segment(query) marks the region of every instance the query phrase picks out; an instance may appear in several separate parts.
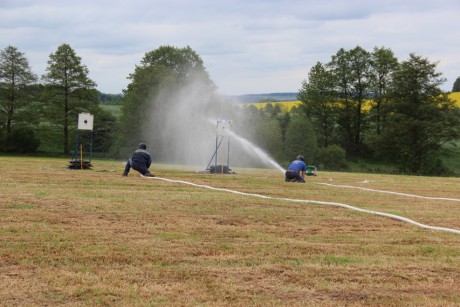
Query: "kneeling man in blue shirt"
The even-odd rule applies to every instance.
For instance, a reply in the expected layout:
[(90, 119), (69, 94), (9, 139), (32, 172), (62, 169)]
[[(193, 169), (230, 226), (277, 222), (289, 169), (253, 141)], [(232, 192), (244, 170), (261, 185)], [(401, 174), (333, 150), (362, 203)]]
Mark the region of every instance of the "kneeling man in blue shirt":
[(305, 175), (307, 167), (304, 161), (304, 157), (300, 154), (290, 165), (286, 171), (285, 174), (285, 181), (288, 182), (300, 182), (305, 183)]

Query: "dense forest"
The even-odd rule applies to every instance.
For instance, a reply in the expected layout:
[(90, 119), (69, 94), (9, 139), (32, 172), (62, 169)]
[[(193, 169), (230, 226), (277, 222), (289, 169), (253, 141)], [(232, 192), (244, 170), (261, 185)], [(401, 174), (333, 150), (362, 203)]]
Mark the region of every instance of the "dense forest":
[[(234, 131), (271, 155), (276, 160), (285, 164), (299, 153), (306, 156), (309, 164), (332, 170), (349, 170), (360, 165), (359, 171), (395, 172), (411, 174), (460, 175), (443, 161), (458, 153), (456, 146), (460, 140), (460, 110), (440, 87), (446, 81), (437, 70), (436, 63), (413, 53), (405, 60), (396, 59), (391, 49), (382, 47), (369, 51), (358, 46), (350, 50), (340, 49), (325, 63), (318, 62), (308, 71), (296, 97), (301, 103), (299, 107), (289, 110), (270, 105), (263, 109), (244, 107), (230, 98), (219, 96), (200, 56), (191, 47), (179, 48), (166, 45), (147, 52), (128, 78), (130, 82), (122, 94), (110, 94), (98, 92), (96, 83), (88, 77), (89, 68), (82, 64), (82, 60), (68, 44), (63, 44), (50, 54), (45, 74), (39, 77), (33, 73), (26, 55), (13, 46), (8, 46), (0, 52), (0, 151), (7, 154), (71, 155), (74, 142), (78, 114), (88, 112), (94, 115), (94, 152), (101, 157), (114, 158), (126, 157), (142, 140), (151, 144), (150, 150), (157, 161), (198, 162), (193, 154), (207, 145), (203, 142), (206, 122), (223, 114), (236, 122)], [(120, 114), (116, 116), (104, 106), (119, 106)], [(453, 91), (459, 91), (460, 78), (453, 84)], [(279, 93), (279, 102), (286, 98), (290, 93)], [(241, 97), (240, 102), (253, 97)]]

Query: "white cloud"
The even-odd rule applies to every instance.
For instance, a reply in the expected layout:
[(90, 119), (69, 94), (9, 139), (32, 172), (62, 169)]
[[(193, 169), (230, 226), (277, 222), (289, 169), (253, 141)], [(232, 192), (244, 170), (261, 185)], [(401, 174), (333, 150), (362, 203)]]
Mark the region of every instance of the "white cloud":
[(223, 94), (237, 94), (284, 91), (297, 91), (309, 70), (317, 61), (326, 62), (341, 48), (349, 49), (359, 45), (370, 51), (376, 46), (391, 48), (400, 60), (406, 60), (411, 52), (439, 62), (438, 68), (447, 79), (445, 89), (450, 90), (454, 81), (460, 74), (460, 45), (455, 38), (455, 31), (460, 27), (460, 2), (456, 0), (425, 0), (403, 1), (352, 0), (348, 1), (334, 0), (250, 0), (199, 0), (195, 1), (181, 0), (158, 1), (138, 0), (92, 1), (44, 0), (40, 1), (2, 0), (0, 4), (0, 49), (12, 44), (26, 54), (36, 74), (43, 74), (49, 55), (62, 43), (70, 44), (90, 70), (90, 74), (102, 92), (118, 93), (128, 85), (127, 78), (144, 54), (163, 45), (182, 47), (189, 46), (201, 56), (210, 75)]

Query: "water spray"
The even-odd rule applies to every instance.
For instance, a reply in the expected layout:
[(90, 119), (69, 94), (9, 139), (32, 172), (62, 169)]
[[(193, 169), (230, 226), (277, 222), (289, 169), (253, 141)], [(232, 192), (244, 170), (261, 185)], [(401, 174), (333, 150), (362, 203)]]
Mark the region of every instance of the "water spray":
[(251, 142), (244, 138), (238, 135), (230, 129), (227, 133), (231, 136), (241, 144), (246, 151), (250, 153), (255, 155), (260, 158), (264, 161), (271, 166), (275, 168), (284, 174), (285, 173), (285, 169), (280, 165), (264, 151)]
[[(256, 157), (266, 164), (278, 170), (284, 174), (286, 170), (280, 165), (263, 150), (251, 142), (235, 133), (231, 128), (234, 123), (230, 120), (219, 119), (217, 123), (216, 144), (214, 153), (207, 166), (206, 170), (212, 173), (228, 173), (224, 170), (225, 166), (223, 165), (224, 159), (224, 150), (221, 150), (221, 155), (220, 166), (218, 163), (218, 152), (225, 138), (227, 141), (227, 163), (226, 167), (230, 172), (230, 138), (234, 139), (240, 144), (247, 153)], [(216, 122), (210, 119), (208, 122), (213, 124)], [(214, 159), (214, 166), (210, 165)]]

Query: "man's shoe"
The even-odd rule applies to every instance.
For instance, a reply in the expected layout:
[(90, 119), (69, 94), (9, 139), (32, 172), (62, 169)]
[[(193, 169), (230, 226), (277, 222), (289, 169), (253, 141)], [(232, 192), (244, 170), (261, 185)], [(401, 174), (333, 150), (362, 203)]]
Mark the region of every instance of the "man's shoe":
[(147, 177), (156, 177), (153, 175), (154, 174), (148, 173), (143, 176)]
[(122, 176), (128, 176), (128, 174), (127, 173), (123, 173)]

